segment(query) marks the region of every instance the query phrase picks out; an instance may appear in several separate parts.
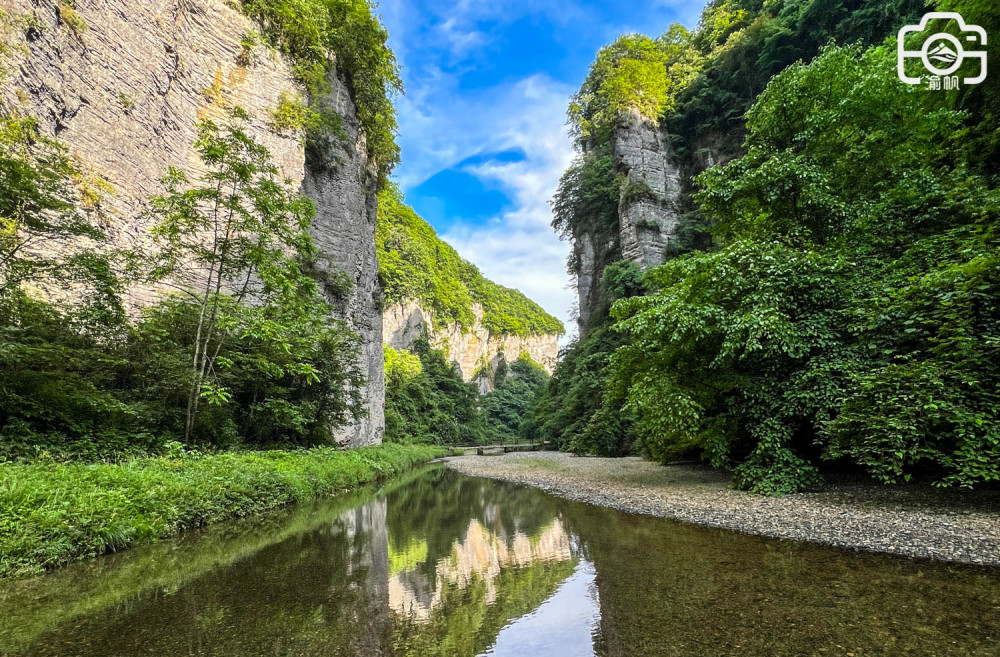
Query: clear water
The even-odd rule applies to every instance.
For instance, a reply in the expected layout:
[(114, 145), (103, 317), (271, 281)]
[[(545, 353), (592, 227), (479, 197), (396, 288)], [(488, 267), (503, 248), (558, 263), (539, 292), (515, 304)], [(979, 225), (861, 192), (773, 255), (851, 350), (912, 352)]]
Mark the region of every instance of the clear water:
[(561, 500), (534, 489), (467, 477), (435, 466), (384, 487), (254, 520), (232, 523), (0, 587), (0, 653), (7, 655), (156, 656), (206, 655), (251, 656), (572, 656), (873, 655), (1000, 656), (1000, 572), (856, 553), (792, 542), (763, 539), (638, 516)]

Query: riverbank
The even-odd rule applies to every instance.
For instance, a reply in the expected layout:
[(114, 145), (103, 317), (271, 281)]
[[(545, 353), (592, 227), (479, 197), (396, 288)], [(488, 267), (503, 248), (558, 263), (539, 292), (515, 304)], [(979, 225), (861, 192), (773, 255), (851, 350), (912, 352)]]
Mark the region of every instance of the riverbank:
[(438, 447), (387, 445), (344, 451), (327, 448), (291, 451), (265, 451), (176, 458), (137, 459), (121, 464), (0, 464), (0, 579), (34, 574), (74, 561), (162, 539), (190, 529), (229, 518), (244, 517), (289, 504), (341, 491), (398, 474), (414, 466), (447, 453)]
[(687, 465), (663, 466), (636, 458), (617, 459), (581, 457), (552, 452), (506, 454), (501, 456), (465, 456), (446, 459), (448, 466), (466, 474), (532, 485), (566, 498), (630, 512), (661, 517), (750, 534), (827, 544), (844, 548), (981, 565), (1000, 566), (1000, 491), (967, 492), (913, 487), (886, 487), (854, 482), (829, 483), (821, 492), (796, 494), (778, 498), (756, 496), (730, 488), (728, 476), (709, 469)]

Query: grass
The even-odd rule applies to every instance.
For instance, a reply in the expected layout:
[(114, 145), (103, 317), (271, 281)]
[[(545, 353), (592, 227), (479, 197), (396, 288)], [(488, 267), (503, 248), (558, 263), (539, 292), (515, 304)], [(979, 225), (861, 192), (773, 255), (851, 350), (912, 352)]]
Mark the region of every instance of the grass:
[(263, 511), (382, 479), (446, 453), (444, 449), (426, 446), (386, 445), (346, 451), (323, 448), (294, 451), (270, 451), (173, 458), (138, 459), (122, 464), (0, 464), (0, 579), (35, 574), (70, 562), (150, 542), (223, 519), (249, 516)]

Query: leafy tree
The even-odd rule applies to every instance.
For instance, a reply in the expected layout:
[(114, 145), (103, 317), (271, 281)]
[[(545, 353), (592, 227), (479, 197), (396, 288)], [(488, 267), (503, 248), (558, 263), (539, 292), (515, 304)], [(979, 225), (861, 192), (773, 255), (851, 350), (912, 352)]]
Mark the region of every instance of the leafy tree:
[(522, 438), (538, 441), (547, 441), (563, 450), (584, 454), (596, 454), (608, 456), (623, 456), (631, 453), (635, 442), (634, 415), (624, 407), (624, 397), (613, 390), (609, 390), (609, 365), (612, 355), (626, 343), (624, 336), (612, 330), (607, 320), (607, 310), (615, 300), (645, 293), (646, 288), (637, 265), (627, 261), (617, 261), (607, 267), (600, 283), (600, 305), (587, 335), (569, 346), (562, 354), (555, 372), (544, 387), (540, 388), (520, 428)]
[(77, 210), (75, 203), (77, 193), (71, 182), (77, 173), (68, 159), (65, 148), (56, 141), (41, 135), (34, 119), (0, 116), (0, 297), (8, 297), (25, 284), (64, 282), (91, 283), (97, 281), (112, 284), (107, 259), (99, 256), (93, 248), (104, 240), (105, 235)]
[[(88, 453), (124, 451), (133, 446), (149, 447), (154, 441), (141, 425), (141, 411), (110, 392), (123, 365), (116, 351), (127, 335), (119, 294), (122, 284), (114, 269), (117, 261), (106, 247), (104, 234), (76, 209), (77, 191), (73, 184), (78, 175), (61, 144), (40, 134), (35, 120), (4, 115), (0, 119), (0, 339), (0, 459), (33, 456), (43, 451)], [(74, 293), (58, 307), (37, 298), (37, 288), (51, 290), (63, 286)]]
[(442, 351), (430, 348), (427, 338), (420, 338), (413, 345), (412, 352), (385, 347), (386, 367), (386, 440), (392, 442), (410, 442), (444, 444), (484, 443), (486, 436), (479, 409), (478, 387), (474, 384), (465, 382), (459, 372), (446, 358)]
[(570, 125), (580, 143), (600, 143), (606, 140), (612, 127), (625, 115), (633, 111), (655, 123), (665, 111), (671, 109), (676, 90), (686, 85), (697, 72), (700, 65), (699, 53), (692, 45), (690, 32), (680, 24), (674, 24), (657, 40), (641, 35), (623, 35), (612, 44), (601, 49), (580, 91), (574, 96), (569, 109)]
[(585, 233), (600, 234), (606, 231), (618, 233), (618, 206), (621, 188), (615, 176), (609, 145), (602, 145), (579, 156), (563, 174), (552, 202), (553, 215), (552, 226), (563, 238), (577, 238)]
[(485, 422), (494, 439), (503, 442), (515, 439), (519, 436), (520, 426), (528, 412), (536, 394), (549, 378), (547, 372), (526, 354), (522, 354), (519, 358), (508, 365), (502, 360), (494, 376), (494, 389), (483, 397), (481, 409)]
[[(696, 197), (712, 220), (719, 250), (680, 257), (649, 273), (655, 294), (618, 301), (612, 312), (631, 339), (614, 357), (615, 388), (638, 414), (642, 449), (658, 459), (699, 451), (717, 465), (736, 464), (736, 483), (759, 492), (782, 494), (816, 484), (818, 458), (848, 458), (886, 481), (928, 471), (940, 485), (970, 485), (998, 479), (996, 460), (1000, 430), (995, 411), (996, 329), (994, 322), (997, 195), (969, 172), (957, 134), (963, 115), (946, 108), (929, 108), (924, 94), (895, 80), (894, 53), (887, 48), (828, 47), (810, 65), (796, 64), (774, 78), (747, 116), (746, 156), (700, 176), (701, 191)], [(953, 390), (959, 378), (970, 383)]]
[[(287, 376), (301, 377), (303, 386), (319, 383), (323, 376), (314, 359), (317, 340), (333, 339), (328, 331), (346, 331), (329, 320), (330, 308), (320, 296), (315, 281), (305, 275), (299, 262), (316, 254), (307, 230), (315, 209), (308, 200), (289, 191), (290, 182), (281, 180), (266, 148), (259, 145), (238, 123), (247, 117), (237, 110), (232, 123), (224, 129), (209, 121), (201, 123), (195, 148), (207, 170), (193, 186), (185, 173), (173, 168), (164, 180), (168, 193), (153, 199), (153, 211), (158, 220), (153, 232), (162, 249), (157, 255), (156, 278), (179, 290), (179, 302), (197, 317), (186, 342), (191, 355), (184, 436), (189, 440), (196, 426), (200, 404), (221, 407), (234, 403), (233, 387), (225, 384), (225, 370), (238, 367), (251, 376), (278, 379)], [(252, 353), (224, 352), (231, 342), (251, 340), (258, 346)], [(290, 411), (279, 401), (254, 399), (254, 407), (269, 405), (272, 414)], [(292, 423), (301, 423), (305, 417), (288, 418)], [(344, 404), (336, 409), (335, 416), (346, 408)]]

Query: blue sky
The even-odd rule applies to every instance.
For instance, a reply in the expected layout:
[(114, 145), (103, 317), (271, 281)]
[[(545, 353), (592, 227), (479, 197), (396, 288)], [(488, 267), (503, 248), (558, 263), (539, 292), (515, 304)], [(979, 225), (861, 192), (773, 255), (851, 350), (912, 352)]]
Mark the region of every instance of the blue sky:
[(705, 3), (701, 0), (634, 0), (628, 3), (572, 0), (462, 0), (453, 3), (436, 0), (382, 0), (378, 8), (402, 68), (406, 94), (398, 100), (402, 162), (394, 174), (410, 205), (467, 259), (478, 265), (485, 275), (502, 284), (518, 288), (574, 329), (569, 317), (576, 296), (564, 268), (568, 247), (550, 230), (550, 201), (561, 174), (574, 156), (564, 121), (569, 97), (580, 85), (597, 50), (620, 34), (634, 31), (657, 36), (674, 20), (693, 27)]

